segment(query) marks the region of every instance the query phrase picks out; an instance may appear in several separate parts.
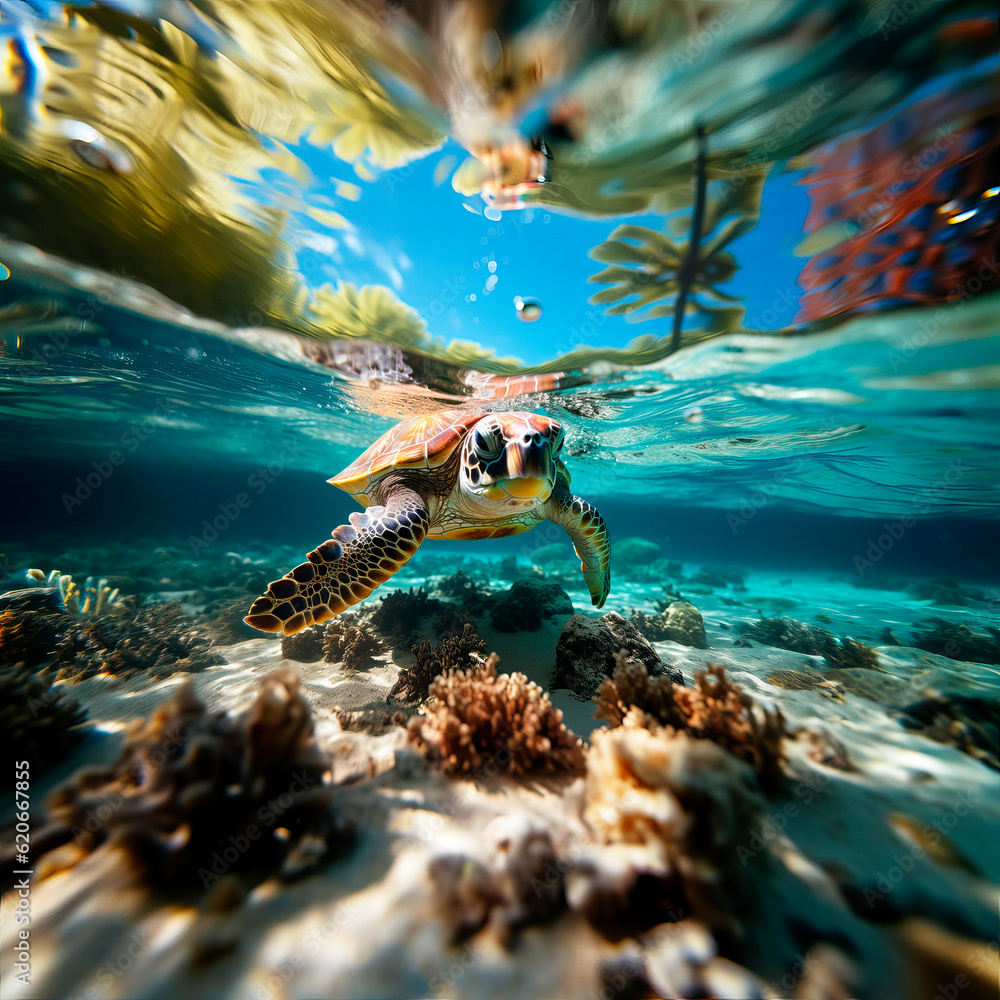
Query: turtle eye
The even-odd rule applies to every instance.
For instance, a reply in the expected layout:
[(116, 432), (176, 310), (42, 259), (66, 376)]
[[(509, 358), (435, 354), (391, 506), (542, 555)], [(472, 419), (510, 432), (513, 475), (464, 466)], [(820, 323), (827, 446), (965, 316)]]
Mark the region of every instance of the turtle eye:
[(487, 455), (491, 454), (496, 450), (494, 436), (488, 431), (477, 430), (475, 433), (475, 448), (480, 454)]

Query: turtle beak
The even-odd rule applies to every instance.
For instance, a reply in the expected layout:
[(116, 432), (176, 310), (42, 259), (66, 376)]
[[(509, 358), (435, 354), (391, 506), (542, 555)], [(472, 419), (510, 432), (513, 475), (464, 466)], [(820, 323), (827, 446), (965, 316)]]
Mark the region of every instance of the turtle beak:
[(509, 442), (504, 456), (506, 468), (485, 492), (487, 498), (501, 500), (507, 498), (545, 502), (551, 494), (556, 476), (556, 463), (551, 443), (544, 439), (538, 440), (530, 439), (526, 442), (522, 440)]

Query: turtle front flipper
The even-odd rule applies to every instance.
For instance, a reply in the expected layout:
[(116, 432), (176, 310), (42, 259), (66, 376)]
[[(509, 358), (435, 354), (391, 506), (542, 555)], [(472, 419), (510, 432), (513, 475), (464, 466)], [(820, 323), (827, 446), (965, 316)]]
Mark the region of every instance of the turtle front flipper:
[(332, 537), (307, 555), (307, 560), (280, 579), (271, 583), (266, 592), (253, 603), (244, 621), (260, 631), (292, 635), (311, 625), (323, 623), (366, 597), (401, 568), (416, 551), (426, 534), (429, 524), (427, 505), (416, 492), (401, 489), (391, 493), (386, 506), (373, 506), (350, 515), (350, 525), (343, 525), (333, 530)]
[(586, 500), (573, 495), (561, 482), (541, 510), (542, 516), (562, 526), (569, 535), (577, 555), (581, 561), (581, 568), (591, 596), (593, 605), (598, 608), (602, 607), (610, 591), (610, 539), (605, 520), (597, 510)]

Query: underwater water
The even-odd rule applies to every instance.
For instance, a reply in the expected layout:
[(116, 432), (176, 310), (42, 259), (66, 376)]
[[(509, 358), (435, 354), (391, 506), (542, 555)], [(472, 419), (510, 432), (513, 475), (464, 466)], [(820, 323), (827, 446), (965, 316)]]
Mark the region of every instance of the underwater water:
[(5, 787), (0, 997), (824, 997), (1000, 997), (1000, 388), (998, 19), (994, 5), (957, 0), (535, 0), (104, 0), (3, 0), (0, 7), (0, 678)]

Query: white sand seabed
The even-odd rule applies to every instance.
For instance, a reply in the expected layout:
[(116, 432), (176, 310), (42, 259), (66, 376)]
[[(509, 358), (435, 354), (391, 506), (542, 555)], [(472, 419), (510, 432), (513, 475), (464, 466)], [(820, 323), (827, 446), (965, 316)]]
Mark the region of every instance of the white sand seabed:
[[(455, 849), (495, 866), (499, 843), (513, 829), (546, 828), (559, 854), (577, 858), (594, 843), (580, 816), (582, 784), (448, 778), (428, 769), (408, 748), (401, 728), (378, 735), (341, 731), (332, 710), (383, 706), (400, 669), (387, 652), (365, 672), (325, 662), (302, 664), (282, 659), (278, 641), (261, 638), (225, 647), (228, 664), (155, 681), (93, 677), (71, 689), (99, 730), (61, 772), (35, 784), (33, 802), (78, 764), (113, 761), (127, 723), (148, 713), (188, 678), (211, 709), (241, 710), (252, 702), (262, 676), (279, 667), (294, 666), (314, 707), (317, 739), (334, 756), (338, 806), (360, 831), (353, 851), (290, 887), (266, 881), (235, 912), (210, 916), (159, 902), (129, 883), (108, 853), (98, 851), (75, 867), (32, 887), (32, 985), (25, 989), (11, 975), (14, 893), (2, 899), (2, 996), (133, 997), (416, 997), (587, 996), (595, 987), (598, 963), (627, 953), (636, 943), (610, 944), (574, 913), (521, 933), (509, 951), (488, 928), (473, 939), (471, 952), (452, 945), (427, 872), (431, 858)], [(1000, 775), (962, 752), (902, 728), (890, 709), (923, 698), (928, 689), (951, 694), (1000, 695), (1000, 667), (958, 662), (905, 646), (879, 646), (883, 697), (865, 698), (848, 688), (835, 700), (817, 690), (785, 690), (766, 681), (778, 668), (807, 672), (824, 666), (818, 657), (764, 647), (733, 647), (733, 626), (762, 612), (786, 614), (834, 631), (870, 640), (884, 624), (904, 632), (914, 621), (933, 616), (982, 626), (986, 612), (968, 608), (932, 609), (924, 602), (812, 576), (748, 575), (746, 592), (688, 595), (704, 614), (711, 649), (698, 651), (669, 641), (655, 644), (662, 659), (691, 677), (708, 663), (719, 663), (760, 702), (780, 707), (790, 727), (821, 727), (846, 746), (858, 770), (847, 773), (814, 763), (805, 736), (787, 742), (791, 780), (786, 791), (770, 801), (761, 828), (745, 831), (745, 879), (768, 879), (759, 892), (760, 929), (816, 920), (852, 943), (873, 995), (890, 995), (907, 968), (890, 926), (860, 918), (845, 906), (836, 885), (884, 886), (894, 905), (988, 940), (995, 934), (997, 888), (1000, 884)], [(533, 632), (498, 633), (485, 617), (477, 628), (504, 670), (521, 670), (544, 686), (550, 678), (562, 615)], [(564, 691), (552, 691), (569, 727), (586, 739), (595, 726), (591, 705)], [(618, 584), (606, 610), (649, 609), (658, 586)], [(233, 948), (215, 963), (197, 965), (191, 949), (214, 936)], [(948, 848), (931, 856), (905, 832), (935, 828)], [(137, 931), (143, 940), (140, 959), (120, 961)], [(758, 973), (777, 981), (788, 964), (769, 967), (765, 956)], [(754, 867), (760, 854), (780, 859), (780, 868)], [(590, 608), (583, 590), (569, 590), (576, 608)]]

